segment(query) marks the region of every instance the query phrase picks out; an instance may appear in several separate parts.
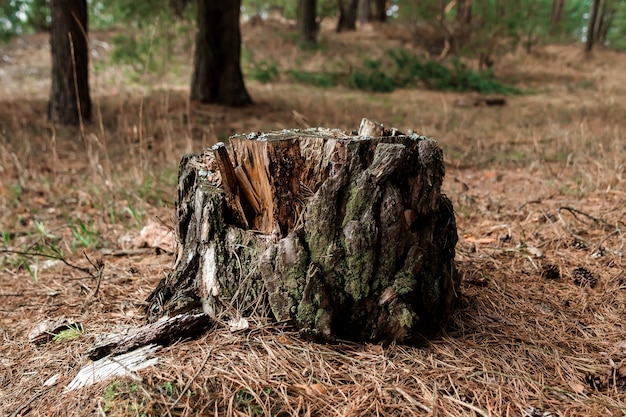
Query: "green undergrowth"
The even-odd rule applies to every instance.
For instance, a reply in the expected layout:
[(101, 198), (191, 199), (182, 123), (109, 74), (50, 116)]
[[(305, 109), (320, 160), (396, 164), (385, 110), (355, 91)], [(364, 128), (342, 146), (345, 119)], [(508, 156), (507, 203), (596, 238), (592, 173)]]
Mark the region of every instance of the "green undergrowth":
[(349, 87), (365, 90), (383, 92), (392, 91), (396, 88), (424, 87), (433, 90), (467, 92), (476, 92), (488, 94), (522, 94), (521, 90), (503, 83), (496, 79), (492, 70), (475, 71), (456, 58), (452, 61), (452, 65), (448, 66), (434, 60), (425, 60), (404, 49), (387, 50), (386, 60), (365, 60), (362, 68), (357, 70), (350, 76)]
[(322, 88), (330, 88), (338, 86), (344, 86), (352, 89), (373, 92), (391, 92), (398, 88), (423, 88), (442, 91), (475, 92), (486, 94), (501, 94), (508, 95), (523, 94), (522, 90), (497, 80), (492, 69), (476, 71), (456, 58), (449, 65), (433, 60), (426, 60), (404, 49), (393, 49), (387, 51), (383, 59), (364, 59), (359, 67), (353, 68), (347, 73), (343, 71), (306, 71), (298, 68), (288, 69), (281, 69), (278, 62), (262, 60), (256, 63), (249, 63), (246, 73), (249, 77), (263, 83), (274, 82), (285, 76), (290, 82)]

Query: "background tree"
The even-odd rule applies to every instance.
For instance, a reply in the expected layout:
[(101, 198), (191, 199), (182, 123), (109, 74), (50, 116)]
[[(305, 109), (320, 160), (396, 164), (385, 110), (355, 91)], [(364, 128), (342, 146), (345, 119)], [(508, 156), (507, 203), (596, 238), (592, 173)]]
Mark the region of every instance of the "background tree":
[(594, 42), (595, 41), (594, 36), (596, 32), (596, 23), (598, 19), (598, 15), (600, 4), (600, 0), (593, 0), (591, 6), (590, 15), (589, 13), (589, 18), (586, 35), (587, 37), (585, 45), (585, 52), (589, 53), (592, 50)]
[(364, 23), (369, 22), (370, 18), (370, 1), (372, 0), (359, 0), (358, 11), (358, 18), (359, 22)]
[(352, 30), (356, 30), (357, 12), (359, 4), (359, 0), (338, 0), (338, 8), (339, 16), (337, 26), (337, 32), (347, 31)]
[(374, 0), (374, 6), (375, 6), (373, 11), (371, 14), (371, 19), (375, 21), (384, 22), (386, 21), (387, 15), (386, 16), (387, 8), (387, 0)]
[(298, 27), (300, 34), (301, 41), (308, 44), (316, 42), (317, 29), (316, 14), (316, 10), (317, 4), (316, 0), (299, 0), (298, 7)]
[(562, 16), (565, 3), (565, 0), (552, 0), (551, 19), (551, 23), (550, 30), (553, 34), (557, 32), (559, 28), (561, 21)]
[(457, 0), (457, 6), (456, 21), (459, 26), (463, 26), (471, 24), (472, 12), (472, 0)]
[(240, 19), (240, 0), (202, 1), (197, 1), (197, 31), (194, 64), (190, 93), (191, 100), (206, 103), (215, 103), (233, 106), (239, 106), (251, 103), (251, 99), (245, 87), (240, 62), (241, 48)]
[(593, 38), (596, 43), (604, 44), (609, 31), (612, 19), (612, 13), (611, 13), (614, 9), (609, 10), (609, 4), (612, 2), (609, 0), (600, 0), (599, 3), (597, 15), (596, 20), (594, 27), (594, 34)]
[(52, 78), (48, 108), (48, 117), (51, 122), (63, 124), (78, 124), (81, 119), (86, 120), (91, 117), (91, 102), (89, 93), (88, 72), (87, 6), (87, 0), (50, 0), (51, 14), (51, 26), (50, 39), (52, 58)]

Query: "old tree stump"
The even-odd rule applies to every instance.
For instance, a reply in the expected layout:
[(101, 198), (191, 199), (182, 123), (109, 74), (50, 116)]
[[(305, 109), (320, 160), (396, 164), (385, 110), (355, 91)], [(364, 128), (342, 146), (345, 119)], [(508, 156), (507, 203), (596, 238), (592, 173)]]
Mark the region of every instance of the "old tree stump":
[(325, 341), (340, 339), (410, 343), (423, 336), (435, 335), (440, 331), (459, 297), (459, 278), (454, 261), (457, 234), (452, 204), (441, 191), (444, 172), (442, 152), (433, 139), (415, 135), (405, 135), (364, 119), (357, 135), (323, 128), (232, 136), (228, 146), (220, 143), (202, 154), (183, 156), (179, 169), (176, 220), (178, 250), (173, 269), (160, 283), (147, 300), (148, 321), (181, 313), (203, 311), (215, 320), (226, 322), (259, 315), (294, 324), (303, 334)]

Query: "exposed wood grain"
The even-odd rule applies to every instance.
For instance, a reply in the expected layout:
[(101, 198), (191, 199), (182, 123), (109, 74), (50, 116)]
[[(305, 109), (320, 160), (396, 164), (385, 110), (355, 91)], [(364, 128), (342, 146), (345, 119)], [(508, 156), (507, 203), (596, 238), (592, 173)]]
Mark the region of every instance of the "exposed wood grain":
[(171, 317), (165, 317), (155, 322), (139, 327), (131, 327), (122, 333), (103, 335), (87, 353), (89, 358), (93, 360), (97, 360), (108, 355), (119, 355), (145, 345), (153, 344), (162, 345), (168, 345), (178, 340), (188, 339), (196, 337), (202, 334), (212, 325), (213, 321), (206, 315), (202, 314), (182, 314)]

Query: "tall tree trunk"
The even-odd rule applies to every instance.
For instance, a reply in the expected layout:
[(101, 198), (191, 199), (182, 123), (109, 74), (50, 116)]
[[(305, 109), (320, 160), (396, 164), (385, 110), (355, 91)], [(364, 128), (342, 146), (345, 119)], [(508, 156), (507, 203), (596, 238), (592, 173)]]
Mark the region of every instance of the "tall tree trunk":
[(51, 122), (63, 124), (78, 124), (81, 120), (88, 120), (91, 115), (91, 102), (89, 93), (88, 72), (87, 5), (86, 0), (51, 0), (50, 4), (51, 12), (51, 26), (50, 39), (52, 59), (52, 76), (48, 109), (48, 117)]
[(196, 44), (194, 58), (194, 69), (192, 77), (190, 95), (191, 100), (206, 103), (215, 103), (233, 106), (239, 106), (252, 103), (245, 86), (240, 64), (241, 44), (241, 39), (239, 19), (240, 15), (240, 0), (221, 0), (219, 1), (198, 1)]
[(602, 43), (601, 34), (604, 21), (605, 17), (606, 1), (604, 0), (600, 0), (599, 2), (597, 15), (594, 27), (594, 42), (598, 43)]
[(472, 15), (472, 0), (458, 0), (457, 7), (456, 21), (459, 26), (463, 26), (467, 25), (471, 23)]
[(317, 29), (316, 16), (316, 0), (299, 0), (298, 7), (298, 25), (301, 41), (305, 43), (311, 44), (316, 42)]
[(615, 19), (616, 13), (616, 9), (612, 8), (609, 12), (604, 14), (603, 19), (601, 30), (599, 34), (599, 41), (605, 44), (608, 33)]
[(591, 52), (595, 40), (594, 37), (595, 27), (598, 16), (598, 11), (600, 3), (600, 0), (593, 0), (591, 7), (589, 20), (587, 30), (587, 37), (585, 47), (585, 52), (587, 53)]
[[(504, 18), (506, 14), (505, 1), (503, 0), (497, 0), (495, 7), (496, 7), (496, 16), (499, 18)], [(516, 2), (512, 5), (512, 9), (516, 10), (514, 14), (521, 11), (521, 5), (518, 3), (520, 2)]]
[(386, 22), (387, 0), (374, 0), (374, 4), (375, 6), (374, 11), (371, 16), (372, 20), (382, 22)]
[(359, 0), (358, 11), (358, 18), (359, 22), (364, 23), (369, 22), (370, 20), (370, 1), (372, 0)]
[(553, 34), (557, 32), (560, 26), (565, 0), (553, 0), (552, 4), (551, 17), (551, 28), (550, 30)]
[(339, 17), (336, 31), (338, 32), (356, 30), (357, 11), (359, 0), (350, 0), (346, 6), (344, 3), (345, 0), (338, 0), (338, 5)]

